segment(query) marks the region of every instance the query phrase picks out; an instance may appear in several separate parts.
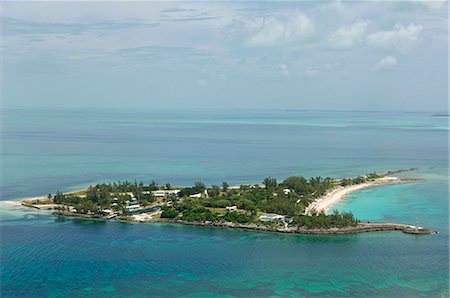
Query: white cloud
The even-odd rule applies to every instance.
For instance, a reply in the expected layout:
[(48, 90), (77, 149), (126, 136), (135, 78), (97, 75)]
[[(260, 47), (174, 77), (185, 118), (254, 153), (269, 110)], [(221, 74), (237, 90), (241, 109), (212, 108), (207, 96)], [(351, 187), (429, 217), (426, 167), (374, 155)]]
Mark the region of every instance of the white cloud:
[(282, 64), (278, 65), (278, 71), (281, 75), (285, 75), (286, 76), (290, 74), (290, 72), (288, 66), (285, 64)]
[(378, 48), (389, 49), (393, 49), (398, 50), (402, 52), (406, 52), (410, 50), (419, 40), (419, 36), (423, 29), (422, 25), (416, 25), (412, 23), (406, 27), (400, 24), (396, 24), (393, 30), (389, 31), (380, 31), (372, 34), (367, 37), (367, 41), (368, 45), (373, 46)]
[(297, 12), (289, 15), (277, 15), (263, 18), (260, 23), (256, 31), (247, 41), (247, 45), (253, 47), (277, 47), (285, 45), (294, 45), (301, 41), (306, 37), (310, 35), (314, 32), (314, 25), (312, 20), (302, 13)]
[(397, 61), (395, 57), (390, 56), (386, 56), (378, 61), (375, 65), (370, 68), (369, 70), (373, 72), (384, 70), (391, 68), (396, 65), (397, 65)]
[(447, 1), (443, 0), (423, 0), (417, 2), (422, 5), (431, 10), (438, 10), (444, 7)]
[(329, 37), (327, 42), (330, 47), (337, 48), (350, 48), (354, 46), (354, 45), (361, 40), (366, 30), (366, 28), (369, 22), (364, 20), (360, 20), (349, 26), (344, 26), (339, 28)]

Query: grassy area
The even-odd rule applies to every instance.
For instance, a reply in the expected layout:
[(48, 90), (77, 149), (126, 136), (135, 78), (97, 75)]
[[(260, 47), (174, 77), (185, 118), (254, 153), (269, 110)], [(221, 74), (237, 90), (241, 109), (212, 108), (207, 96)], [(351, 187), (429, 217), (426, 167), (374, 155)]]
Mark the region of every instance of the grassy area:
[(23, 201), (27, 204), (36, 205), (53, 204), (53, 200), (52, 199), (44, 198), (43, 199), (27, 200)]
[(213, 213), (218, 215), (222, 215), (226, 213), (227, 212), (226, 208), (219, 208), (207, 207), (207, 209), (211, 211)]

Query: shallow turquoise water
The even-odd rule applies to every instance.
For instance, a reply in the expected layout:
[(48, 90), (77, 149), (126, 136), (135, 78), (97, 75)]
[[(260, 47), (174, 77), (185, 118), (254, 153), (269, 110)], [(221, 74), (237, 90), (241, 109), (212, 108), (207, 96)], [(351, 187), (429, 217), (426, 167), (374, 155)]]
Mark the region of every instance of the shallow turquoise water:
[[(448, 290), (448, 197), (448, 119), (425, 114), (275, 111), (271, 112), (188, 112), (40, 111), (17, 110), (2, 112), (1, 199), (0, 205), (1, 297), (61, 297), (224, 296), (315, 296), (448, 297)], [(339, 236), (305, 236), (157, 224), (128, 224), (113, 222), (93, 222), (59, 218), (15, 205), (5, 200), (80, 187), (97, 181), (142, 179), (188, 185), (199, 179), (209, 183), (259, 182), (268, 175), (280, 178), (293, 174), (344, 177), (374, 171), (417, 166), (418, 171), (402, 175), (424, 179), (417, 183), (367, 189), (351, 195), (335, 208), (352, 211), (360, 220), (397, 222), (414, 224), (417, 218), (422, 225), (440, 231), (438, 235), (416, 236), (394, 232)]]
[(55, 218), (28, 210), (21, 210), (7, 220), (2, 219), (2, 295), (7, 296), (28, 296), (77, 297), (82, 296), (135, 297), (151, 295), (162, 296), (190, 295), (195, 296), (266, 296), (273, 295), (306, 296), (316, 295), (347, 296), (437, 297), (446, 293), (448, 282), (448, 235), (440, 234), (433, 236), (414, 236), (393, 232), (343, 236), (306, 236), (260, 233), (227, 229), (200, 228), (177, 225), (147, 224), (127, 224), (108, 222), (91, 222)]

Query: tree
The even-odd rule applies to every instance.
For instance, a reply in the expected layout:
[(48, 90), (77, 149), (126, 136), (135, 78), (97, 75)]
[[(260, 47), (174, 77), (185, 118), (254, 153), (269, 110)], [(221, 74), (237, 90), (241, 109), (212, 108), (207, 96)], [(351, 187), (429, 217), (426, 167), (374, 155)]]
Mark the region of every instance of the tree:
[(179, 213), (178, 212), (175, 208), (171, 207), (164, 207), (163, 211), (161, 215), (161, 218), (173, 218), (177, 217)]
[(222, 181), (222, 187), (223, 191), (227, 191), (229, 188), (229, 184), (228, 183), (224, 181), (223, 183)]
[(57, 204), (61, 204), (63, 202), (64, 198), (64, 196), (62, 192), (58, 191), (57, 191), (53, 199), (54, 203)]
[(166, 190), (171, 190), (172, 188), (171, 184), (170, 183), (166, 183), (164, 187), (165, 187)]
[(352, 184), (352, 183), (351, 179), (343, 178), (341, 180), (341, 186), (345, 186), (344, 187)]
[(206, 188), (205, 184), (204, 183), (200, 181), (196, 181), (194, 184), (193, 190), (198, 193), (203, 192)]
[(220, 190), (219, 186), (215, 185), (212, 185), (210, 190), (208, 192), (209, 196), (214, 197), (218, 196), (220, 192)]
[(90, 201), (95, 203), (98, 200), (96, 188), (95, 188), (91, 186), (90, 186), (87, 191), (86, 194), (86, 199)]
[(98, 210), (98, 209), (97, 205), (87, 199), (85, 199), (80, 202), (80, 204), (75, 208), (81, 213), (86, 213), (89, 211), (93, 212), (97, 212)]
[(152, 191), (158, 190), (158, 184), (153, 180), (152, 180), (149, 185), (149, 190)]
[(266, 187), (268, 189), (273, 189), (277, 187), (278, 186), (277, 182), (275, 178), (268, 177), (264, 179), (263, 183)]

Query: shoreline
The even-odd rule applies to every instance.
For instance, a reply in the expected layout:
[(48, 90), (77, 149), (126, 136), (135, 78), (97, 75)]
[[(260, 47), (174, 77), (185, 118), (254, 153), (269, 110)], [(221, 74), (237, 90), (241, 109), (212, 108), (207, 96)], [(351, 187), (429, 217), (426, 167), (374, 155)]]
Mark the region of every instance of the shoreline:
[[(277, 215), (267, 220), (263, 219), (247, 218), (240, 219), (235, 216), (210, 216), (206, 213), (199, 216), (194, 216), (190, 214), (184, 218), (184, 211), (182, 217), (175, 214), (174, 218), (160, 218), (160, 213), (156, 216), (146, 213), (147, 210), (139, 205), (131, 205), (130, 201), (126, 202), (126, 208), (138, 206), (139, 215), (130, 215), (125, 210), (117, 213), (107, 209), (103, 211), (88, 209), (83, 209), (79, 212), (72, 206), (60, 208), (61, 202), (55, 204), (53, 199), (42, 196), (30, 198), (39, 201), (34, 203), (27, 198), (16, 202), (24, 207), (50, 211), (52, 215), (76, 218), (86, 220), (97, 220), (104, 221), (111, 220), (121, 222), (159, 223), (168, 223), (188, 225), (235, 228), (250, 230), (302, 234), (350, 234), (380, 231), (400, 231), (411, 234), (434, 234), (433, 230), (418, 227), (402, 224), (374, 222), (361, 223), (350, 214), (349, 217), (339, 217), (339, 212), (331, 217), (325, 215), (331, 207), (353, 192), (372, 187), (416, 182), (421, 179), (400, 178), (390, 176), (368, 175), (362, 181), (357, 179), (336, 179), (326, 186), (330, 190), (313, 201), (304, 209), (304, 213), (299, 213), (296, 222), (293, 217), (285, 215)], [(407, 170), (398, 170), (386, 173), (398, 173)], [(165, 201), (160, 203), (160, 209), (166, 206)], [(81, 192), (87, 189), (83, 188), (75, 192)], [(276, 185), (284, 191), (283, 186)], [(212, 212), (204, 207), (205, 211)], [(235, 205), (233, 211), (238, 209)], [(134, 197), (133, 202), (138, 200)], [(306, 215), (306, 219), (301, 218)], [(206, 196), (209, 194), (205, 191)]]
[(322, 196), (318, 198), (305, 208), (305, 214), (310, 215), (314, 212), (321, 213), (323, 210), (326, 214), (334, 205), (342, 200), (352, 193), (361, 190), (373, 187), (392, 185), (407, 183), (412, 183), (418, 181), (417, 179), (407, 179), (395, 177), (387, 176), (388, 177), (379, 178), (372, 181), (367, 182), (359, 184), (346, 186), (339, 186)]
[[(19, 204), (24, 201), (41, 200), (45, 200), (48, 198), (48, 194), (44, 194), (40, 195), (25, 197), (12, 198), (0, 199), (0, 201), (7, 202), (18, 202)], [(70, 191), (63, 192), (64, 195), (66, 195), (70, 194), (84, 191), (88, 189), (90, 185), (87, 186), (82, 188), (78, 188)]]
[[(212, 222), (208, 221), (204, 222), (190, 222), (177, 219), (170, 219), (155, 218), (144, 221), (140, 221), (129, 219), (117, 219), (117, 222), (130, 223), (135, 223), (152, 224), (156, 223), (173, 224), (202, 227), (224, 228), (239, 229), (251, 231), (256, 231), (280, 233), (307, 235), (344, 235), (386, 231), (400, 231), (407, 234), (435, 234), (436, 232), (430, 229), (416, 229), (410, 225), (391, 223), (359, 223), (355, 226), (326, 228), (307, 228), (295, 226), (288, 227), (272, 226), (254, 223), (248, 224), (242, 224), (230, 222)], [(51, 215), (76, 218), (83, 220), (109, 221), (109, 219), (101, 217), (97, 217), (63, 211), (55, 211)]]

